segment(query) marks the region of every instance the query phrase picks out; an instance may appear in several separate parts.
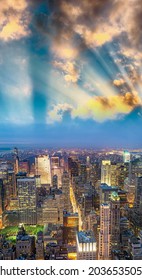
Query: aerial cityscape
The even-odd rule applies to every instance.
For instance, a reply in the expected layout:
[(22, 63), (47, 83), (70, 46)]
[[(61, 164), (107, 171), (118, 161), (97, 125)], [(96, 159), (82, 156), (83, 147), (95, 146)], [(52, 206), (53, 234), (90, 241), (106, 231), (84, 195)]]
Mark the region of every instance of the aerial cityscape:
[(115, 150), (63, 149), (59, 150), (51, 149), (27, 149), (19, 150), (16, 148), (12, 149), (1, 149), (0, 156), (0, 260), (7, 260), (98, 260), (138, 260), (142, 259), (142, 150), (133, 150), (129, 151)]
[(142, 7), (141, 0), (0, 0), (0, 260), (142, 260), (142, 99)]

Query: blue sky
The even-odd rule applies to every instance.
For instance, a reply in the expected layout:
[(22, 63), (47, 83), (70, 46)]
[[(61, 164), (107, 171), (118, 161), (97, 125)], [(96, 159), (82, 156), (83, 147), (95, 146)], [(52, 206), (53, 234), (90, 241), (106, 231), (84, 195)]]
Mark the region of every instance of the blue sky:
[(142, 59), (141, 48), (142, 42), (141, 20), (142, 10), (140, 0), (114, 1), (107, 0), (93, 1), (82, 0), (78, 2), (65, 0), (51, 1), (1, 0), (0, 23), (0, 143), (22, 143), (47, 144), (47, 146), (70, 146), (95, 147), (99, 148), (106, 147), (114, 147), (137, 148), (141, 147), (142, 97), (142, 73), (141, 63)]

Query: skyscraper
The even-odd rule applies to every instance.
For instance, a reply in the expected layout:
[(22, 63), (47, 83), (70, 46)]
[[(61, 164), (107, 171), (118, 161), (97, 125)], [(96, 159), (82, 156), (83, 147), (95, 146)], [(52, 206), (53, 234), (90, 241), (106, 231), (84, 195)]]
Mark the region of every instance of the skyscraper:
[(63, 216), (63, 243), (65, 244), (72, 245), (76, 245), (76, 234), (79, 229), (79, 221), (78, 214), (76, 213), (71, 213), (64, 211)]
[(101, 183), (105, 183), (110, 186), (111, 184), (111, 164), (110, 160), (104, 160), (102, 161), (101, 170)]
[(19, 157), (18, 148), (15, 147), (14, 150), (14, 169), (16, 175), (19, 171)]
[(137, 177), (136, 180), (135, 196), (135, 198), (136, 208), (140, 210), (140, 208), (142, 212), (142, 177)]
[(99, 244), (98, 259), (103, 260), (107, 260), (111, 259), (111, 217), (110, 204), (105, 204), (105, 203), (100, 205), (100, 225), (99, 240)]
[(46, 185), (51, 184), (51, 172), (50, 159), (48, 155), (40, 155), (35, 158), (35, 165), (36, 175), (40, 175), (41, 179), (41, 184), (44, 185), (42, 184)]
[(120, 197), (119, 197), (117, 192), (113, 192), (111, 195), (110, 202), (111, 219), (111, 243), (112, 249), (115, 249), (119, 247), (120, 241)]
[(126, 151), (124, 151), (123, 154), (123, 159), (124, 163), (129, 163), (131, 158), (131, 156), (130, 152)]
[(68, 212), (72, 211), (71, 210), (70, 194), (70, 180), (68, 172), (64, 171), (62, 177), (62, 190), (64, 197), (64, 209)]
[(36, 216), (36, 192), (37, 184), (36, 177), (30, 178), (32, 177), (24, 177), (26, 178), (18, 179), (17, 180), (17, 189), (19, 204), (20, 223), (35, 225), (37, 221)]

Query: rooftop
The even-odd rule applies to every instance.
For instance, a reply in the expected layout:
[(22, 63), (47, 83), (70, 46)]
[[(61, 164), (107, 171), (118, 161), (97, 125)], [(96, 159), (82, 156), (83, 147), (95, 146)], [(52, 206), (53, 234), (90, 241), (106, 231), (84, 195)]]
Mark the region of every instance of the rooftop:
[(81, 231), (77, 233), (78, 239), (80, 244), (81, 243), (89, 243), (96, 242), (95, 238), (92, 231), (86, 231), (88, 232), (84, 231)]

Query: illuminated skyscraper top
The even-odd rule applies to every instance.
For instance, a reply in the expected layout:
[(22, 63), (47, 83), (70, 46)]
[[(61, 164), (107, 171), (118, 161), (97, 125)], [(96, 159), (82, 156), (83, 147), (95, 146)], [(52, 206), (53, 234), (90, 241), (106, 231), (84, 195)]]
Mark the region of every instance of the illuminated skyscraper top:
[(126, 151), (123, 152), (123, 157), (124, 163), (129, 163), (131, 159), (131, 155), (130, 152)]

